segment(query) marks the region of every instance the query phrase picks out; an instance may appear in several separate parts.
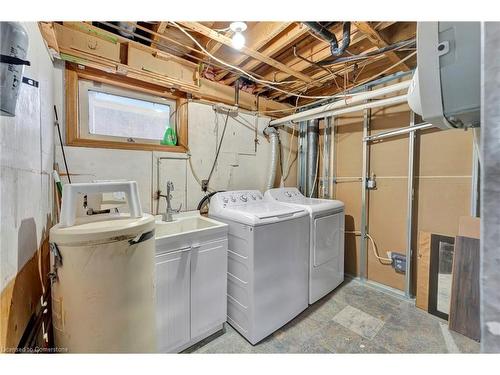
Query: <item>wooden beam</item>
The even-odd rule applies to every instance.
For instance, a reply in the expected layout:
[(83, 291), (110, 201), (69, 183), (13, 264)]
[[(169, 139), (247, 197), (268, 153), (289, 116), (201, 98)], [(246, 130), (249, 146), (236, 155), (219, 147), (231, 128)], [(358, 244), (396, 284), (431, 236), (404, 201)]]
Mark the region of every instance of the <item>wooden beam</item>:
[[(387, 65), (386, 60), (383, 56), (377, 56), (365, 62), (360, 62), (358, 66), (358, 70), (364, 69), (363, 73), (369, 69), (371, 70), (373, 66), (381, 66), (381, 63)], [(321, 83), (323, 87), (332, 81), (338, 79), (334, 77), (336, 76), (331, 77), (331, 75), (324, 71), (319, 71), (315, 74), (311, 76)], [(352, 75), (354, 68), (354, 64), (340, 69), (333, 70), (333, 72), (341, 76), (348, 74), (350, 79), (354, 78)], [(271, 99), (280, 101), (285, 99), (291, 95), (279, 93), (274, 93), (268, 97)], [(287, 85), (286, 89), (289, 91), (293, 91), (300, 92), (307, 87), (304, 85), (300, 85), (296, 84), (289, 87)], [(323, 95), (325, 90), (314, 90), (317, 91), (321, 91), (321, 93), (314, 92), (312, 95)], [(338, 85), (343, 88), (343, 79)], [(356, 80), (360, 81), (361, 76)], [(337, 92), (340, 90), (336, 89), (335, 92)], [(333, 90), (326, 90), (331, 92)], [(350, 83), (346, 86), (349, 87)], [(307, 96), (310, 93), (306, 93)]]
[[(375, 61), (371, 61), (359, 76), (356, 76), (355, 82), (349, 81), (345, 88), (348, 89), (349, 89), (356, 85), (363, 84), (365, 80), (388, 68), (391, 64), (388, 60), (382, 57)], [(343, 87), (339, 90), (336, 86), (332, 85), (327, 82), (323, 88), (319, 89), (312, 89), (304, 94), (306, 95), (317, 96), (334, 95), (338, 93), (344, 89)], [(312, 102), (316, 99), (304, 99), (299, 101), (299, 104), (304, 104), (308, 102)], [(390, 70), (385, 73), (385, 74), (389, 75), (397, 71), (398, 67), (395, 67)]]
[(38, 22), (39, 29), (41, 33), (43, 38), (45, 41), (48, 48), (53, 56), (59, 54), (59, 48), (55, 32), (54, 27), (52, 22)]
[[(245, 36), (248, 42), (248, 47), (257, 51), (270, 42), (278, 35), (291, 25), (291, 22), (260, 22), (248, 29)], [(222, 56), (222, 58), (231, 63), (238, 66), (248, 61), (248, 57), (244, 55), (239, 55), (232, 59), (232, 56)], [(230, 72), (222, 72), (215, 78), (219, 80), (223, 79)], [(255, 64), (255, 66), (260, 65), (260, 61), (250, 59), (251, 63)], [(266, 56), (271, 57), (271, 54), (263, 51), (262, 53)], [(244, 69), (248, 71), (252, 69)], [(233, 81), (228, 83), (224, 83), (229, 84), (233, 82)], [(234, 78), (235, 81), (238, 78)]]
[[(279, 62), (259, 52), (245, 46), (241, 48), (241, 52), (259, 61), (297, 78), (309, 83), (314, 82), (310, 77), (302, 73), (298, 72)], [(217, 41), (227, 46), (232, 47), (231, 39), (197, 22), (178, 22), (179, 24), (207, 37)]]
[(386, 29), (379, 31), (383, 38), (390, 44), (392, 44), (398, 41), (405, 40), (416, 36), (416, 22), (399, 22)]
[[(151, 36), (151, 39), (155, 42), (160, 42), (160, 35), (164, 33), (167, 27), (168, 23), (163, 21), (161, 22), (160, 22), (156, 25), (153, 26), (153, 32)], [(151, 46), (157, 48), (156, 45), (153, 45), (153, 42)]]
[[(373, 26), (368, 22), (354, 22), (358, 29), (365, 34), (366, 34), (370, 41), (379, 48), (385, 47), (389, 45), (387, 42)], [(399, 62), (401, 59), (394, 51), (390, 51), (385, 53), (389, 60), (393, 63)], [(409, 66), (403, 63), (399, 66), (403, 69), (401, 70), (407, 71), (411, 69)]]
[[(224, 44), (220, 42), (216, 42), (213, 47), (212, 47), (209, 49), (208, 50), (210, 54), (214, 54), (219, 51), (219, 50), (223, 45)], [(224, 34), (225, 36), (230, 38), (234, 34), (232, 30), (229, 30)]]
[[(297, 54), (315, 62), (321, 61), (331, 56), (329, 45), (325, 42), (322, 42), (315, 39), (315, 42), (309, 44), (297, 50)], [(289, 60), (286, 64), (294, 69), (302, 72), (312, 66), (309, 62), (291, 55)], [(270, 71), (263, 75), (265, 79), (270, 80), (283, 81), (289, 79), (290, 75), (274, 71)], [(350, 50), (356, 47), (358, 43), (366, 39), (366, 35), (358, 32), (357, 29), (352, 32), (351, 39), (351, 45)], [(342, 31), (340, 27), (336, 27), (335, 33), (340, 39)]]
[[(290, 45), (295, 42), (295, 40), (307, 33), (307, 29), (304, 25), (297, 24), (290, 30), (284, 34), (278, 39), (269, 44), (261, 53), (265, 55), (270, 57), (284, 48)], [(251, 59), (251, 60), (246, 62), (241, 68), (246, 71), (250, 71), (254, 69), (261, 64), (259, 61)], [(224, 83), (229, 84), (235, 81), (238, 77), (232, 77), (224, 81)], [(226, 74), (216, 77), (219, 79), (223, 78)]]
[[(304, 56), (315, 62), (321, 61), (331, 56), (330, 47), (325, 43), (320, 43), (312, 46), (309, 54), (305, 53)], [(361, 42), (367, 39), (365, 35), (359, 32), (355, 32), (351, 37), (352, 40), (351, 45), (351, 51), (359, 47)], [(310, 68), (312, 65), (308, 62), (294, 57), (294, 64), (290, 64), (297, 69), (304, 70)], [(324, 70), (319, 70), (310, 76), (315, 80), (320, 82), (324, 82), (324, 77), (331, 75)], [(274, 74), (271, 72), (263, 76), (267, 79), (271, 79), (273, 75), (278, 81), (288, 80), (289, 76), (283, 76), (283, 74)], [(287, 90), (292, 91), (296, 90), (300, 91), (306, 88), (307, 85), (300, 83), (295, 83), (287, 87)], [(274, 93), (271, 97), (275, 97), (282, 96), (282, 93)], [(298, 52), (302, 55), (305, 51), (303, 49)], [(287, 95), (281, 98), (283, 99), (290, 95)]]

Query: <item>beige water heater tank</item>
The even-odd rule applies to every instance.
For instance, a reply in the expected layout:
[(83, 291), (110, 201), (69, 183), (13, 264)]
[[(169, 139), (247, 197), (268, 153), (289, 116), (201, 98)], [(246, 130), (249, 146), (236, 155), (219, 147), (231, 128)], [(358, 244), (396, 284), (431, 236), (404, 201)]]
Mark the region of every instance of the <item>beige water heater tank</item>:
[[(111, 182), (102, 184), (65, 184), (63, 192), (63, 204), (60, 223), (52, 228), (50, 233), (53, 273), (52, 296), (52, 311), (55, 345), (64, 351), (80, 353), (125, 353), (156, 352), (154, 240), (154, 219), (151, 215), (143, 214), (138, 199), (136, 182), (116, 183)], [(112, 191), (125, 191), (131, 210), (131, 214), (106, 214), (75, 218), (75, 208), (70, 209), (68, 205), (74, 205), (78, 194)]]

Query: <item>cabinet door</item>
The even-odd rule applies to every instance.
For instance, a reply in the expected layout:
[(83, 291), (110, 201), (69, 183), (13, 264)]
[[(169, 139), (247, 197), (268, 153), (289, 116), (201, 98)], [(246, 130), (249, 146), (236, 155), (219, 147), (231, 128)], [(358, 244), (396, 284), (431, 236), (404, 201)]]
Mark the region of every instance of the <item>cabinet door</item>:
[(157, 305), (157, 339), (158, 347), (160, 352), (170, 352), (182, 345), (186, 343), (190, 340), (190, 248), (186, 248), (156, 256), (156, 277), (157, 283), (156, 287)]
[(227, 240), (221, 240), (201, 245), (200, 247), (193, 246), (191, 256), (191, 337), (194, 338), (221, 324), (226, 321), (227, 287)]

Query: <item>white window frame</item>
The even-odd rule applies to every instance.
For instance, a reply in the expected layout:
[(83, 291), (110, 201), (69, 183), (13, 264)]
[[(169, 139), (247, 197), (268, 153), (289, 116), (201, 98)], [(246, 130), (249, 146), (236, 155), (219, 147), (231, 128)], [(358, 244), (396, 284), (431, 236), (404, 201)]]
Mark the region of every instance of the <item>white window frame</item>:
[(176, 115), (171, 116), (176, 110), (176, 100), (145, 94), (140, 92), (122, 88), (99, 82), (83, 79), (78, 79), (78, 137), (82, 139), (87, 139), (91, 140), (119, 142), (130, 144), (138, 143), (145, 144), (159, 144), (159, 140), (143, 138), (137, 138), (113, 136), (96, 134), (91, 133), (89, 127), (89, 95), (88, 91), (100, 92), (129, 98), (147, 101), (160, 104), (168, 105), (170, 109), (171, 126), (176, 129)]

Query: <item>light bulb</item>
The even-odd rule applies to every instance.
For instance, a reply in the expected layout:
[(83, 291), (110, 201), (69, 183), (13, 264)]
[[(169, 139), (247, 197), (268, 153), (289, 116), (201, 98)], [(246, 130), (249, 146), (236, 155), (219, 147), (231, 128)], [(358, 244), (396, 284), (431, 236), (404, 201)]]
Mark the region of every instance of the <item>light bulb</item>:
[(237, 32), (233, 35), (232, 40), (232, 45), (235, 49), (239, 50), (244, 46), (245, 42), (245, 38), (242, 33), (238, 32)]

